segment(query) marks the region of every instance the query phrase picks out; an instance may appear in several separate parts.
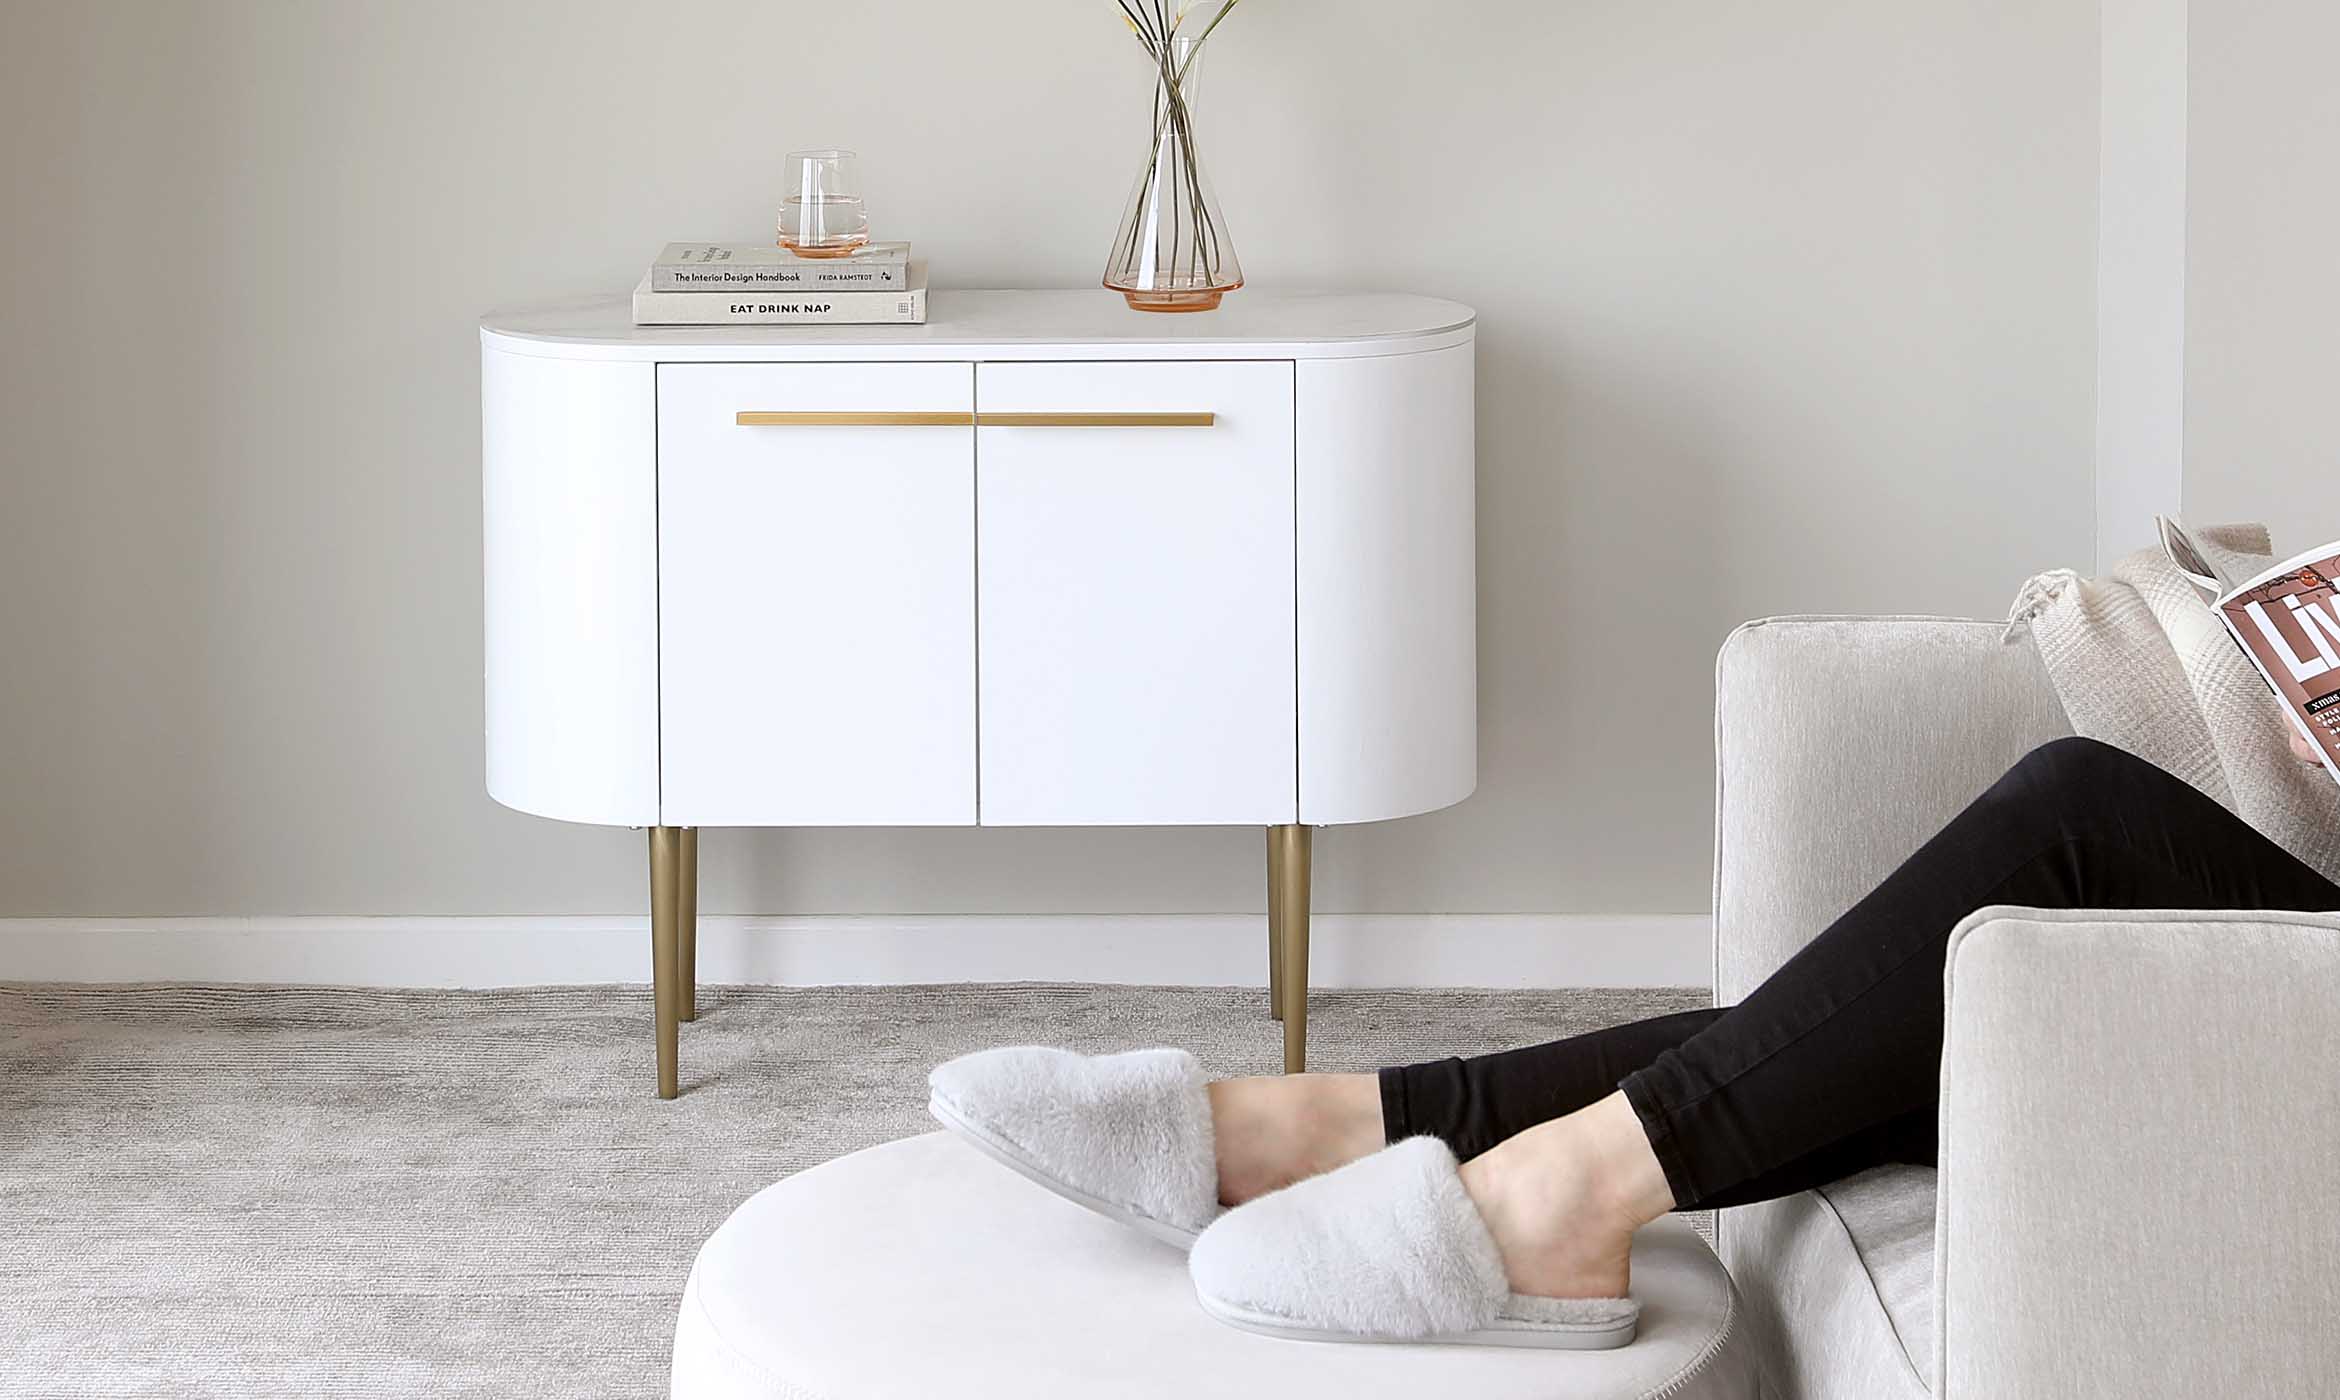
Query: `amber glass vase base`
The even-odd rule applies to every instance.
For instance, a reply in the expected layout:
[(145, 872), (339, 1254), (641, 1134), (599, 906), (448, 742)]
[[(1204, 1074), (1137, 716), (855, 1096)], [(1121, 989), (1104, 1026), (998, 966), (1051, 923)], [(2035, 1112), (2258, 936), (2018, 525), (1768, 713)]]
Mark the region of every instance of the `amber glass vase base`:
[(1242, 284), (1238, 283), (1233, 286), (1220, 288), (1147, 291), (1112, 288), (1122, 292), (1130, 308), (1143, 311), (1171, 313), (1205, 311), (1218, 308), (1225, 293), (1239, 288)]

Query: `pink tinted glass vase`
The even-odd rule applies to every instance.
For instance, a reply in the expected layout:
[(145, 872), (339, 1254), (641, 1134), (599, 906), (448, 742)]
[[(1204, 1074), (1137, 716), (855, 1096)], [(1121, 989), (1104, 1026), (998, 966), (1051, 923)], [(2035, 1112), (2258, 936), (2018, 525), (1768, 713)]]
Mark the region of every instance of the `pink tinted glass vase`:
[(1132, 191), (1109, 253), (1103, 284), (1122, 293), (1134, 309), (1169, 312), (1212, 310), (1225, 294), (1243, 286), (1242, 270), (1196, 148), (1193, 105), (1200, 40), (1178, 36), (1165, 45), (1156, 64), (1151, 148)]

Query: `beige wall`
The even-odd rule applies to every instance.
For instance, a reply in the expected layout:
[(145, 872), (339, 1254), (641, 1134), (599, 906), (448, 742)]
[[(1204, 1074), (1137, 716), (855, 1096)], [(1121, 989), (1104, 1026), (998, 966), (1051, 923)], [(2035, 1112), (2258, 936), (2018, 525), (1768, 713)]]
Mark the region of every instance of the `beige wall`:
[[(771, 3), (12, 3), (0, 60), (5, 499), (0, 528), (0, 915), (627, 911), (639, 907), (640, 838), (505, 813), (481, 793), (475, 315), (490, 305), (624, 287), (663, 240), (755, 237), (768, 226), (777, 154), (797, 144), (857, 145), (881, 232), (916, 239), (945, 285), (1087, 285), (1140, 154), (1144, 72), (1109, 4), (788, 6)], [(1781, 610), (1995, 612), (2033, 568), (2086, 562), (2091, 542), (2096, 20), (2089, 0), (1774, 0), (1766, 5), (1254, 0), (1215, 39), (1203, 139), (1247, 269), (1259, 285), (1414, 288), (1480, 308), (1483, 787), (1458, 810), (1319, 841), (1320, 908), (1380, 911), (1688, 911), (1707, 907), (1712, 653), (1735, 620)], [(1247, 831), (801, 833), (707, 838), (705, 906), (717, 912), (1257, 909), (1260, 838)]]
[(2340, 87), (2333, 82), (2332, 59), (2340, 50), (2340, 9), (2323, 0), (2193, 0), (2189, 24), (2189, 113), (2184, 502), (2191, 519), (2267, 519), (2282, 549), (2306, 548), (2340, 534)]
[(2096, 562), (2101, 569), (2157, 540), (2153, 517), (2179, 510), (2183, 491), (2187, 187), (2187, 0), (2108, 0), (2100, 6), (2099, 196), (2097, 213)]

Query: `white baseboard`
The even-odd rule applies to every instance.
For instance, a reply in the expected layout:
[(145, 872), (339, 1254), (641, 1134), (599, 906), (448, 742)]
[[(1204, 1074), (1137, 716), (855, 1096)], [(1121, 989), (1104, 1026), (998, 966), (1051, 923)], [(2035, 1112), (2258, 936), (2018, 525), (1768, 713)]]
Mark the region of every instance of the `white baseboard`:
[[(648, 981), (647, 921), (639, 917), (208, 917), (150, 919), (0, 918), (0, 981), (295, 983), (407, 987), (483, 987)], [(697, 967), (701, 983), (800, 985), (1037, 981), (1180, 985), (1263, 985), (1266, 959), (1263, 919), (1244, 915), (897, 916), (702, 917)], [(1711, 979), (1711, 919), (1701, 914), (1642, 916), (1554, 915), (1320, 915), (1312, 919), (1310, 983), (1318, 987), (1448, 986), (1462, 987), (1708, 986)]]

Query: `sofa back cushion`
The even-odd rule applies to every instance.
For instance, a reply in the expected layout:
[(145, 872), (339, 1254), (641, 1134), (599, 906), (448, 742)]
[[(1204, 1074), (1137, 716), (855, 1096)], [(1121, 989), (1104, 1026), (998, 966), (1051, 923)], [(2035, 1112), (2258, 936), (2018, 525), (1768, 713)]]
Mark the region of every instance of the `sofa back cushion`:
[(1785, 617), (1746, 624), (1725, 641), (1717, 665), (1716, 987), (1721, 1003), (1735, 1002), (1830, 923), (2031, 748), (2072, 731), (2026, 631), (1993, 622), (1903, 617)]

